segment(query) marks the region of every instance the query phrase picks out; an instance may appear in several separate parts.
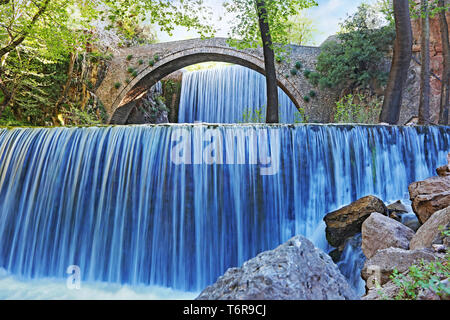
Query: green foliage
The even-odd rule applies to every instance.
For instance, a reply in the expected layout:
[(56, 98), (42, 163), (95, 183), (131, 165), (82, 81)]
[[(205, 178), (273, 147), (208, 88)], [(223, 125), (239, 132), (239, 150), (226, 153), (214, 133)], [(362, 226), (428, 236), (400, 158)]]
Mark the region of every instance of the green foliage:
[(127, 72), (131, 74), (136, 70), (132, 67), (128, 67)]
[(304, 108), (302, 107), (300, 107), (294, 114), (294, 123), (298, 124), (301, 123), (305, 124), (309, 122), (309, 120), (308, 116), (307, 116)]
[(242, 123), (264, 123), (265, 121), (265, 112), (264, 108), (259, 109), (257, 108), (247, 108), (249, 109), (245, 109), (242, 117), (243, 119)]
[(444, 261), (435, 260), (427, 263), (422, 260), (419, 264), (410, 266), (409, 270), (407, 274), (401, 274), (396, 268), (390, 277), (398, 289), (398, 293), (395, 298), (397, 300), (416, 300), (421, 290), (430, 290), (441, 297), (448, 297), (450, 294), (450, 287), (440, 281), (450, 278), (450, 253), (447, 251)]
[(371, 124), (378, 123), (379, 114), (380, 114), (382, 106), (382, 101), (378, 99), (372, 99), (365, 95), (359, 93), (354, 95), (353, 94), (349, 94), (340, 99), (336, 104), (334, 119), (336, 123), (360, 123)]
[(306, 103), (310, 102), (310, 97), (307, 95), (306, 94), (303, 98), (303, 99)]
[(141, 58), (138, 62), (139, 65), (142, 65), (144, 62)]
[(292, 69), (291, 69), (290, 73), (292, 74), (290, 75), (296, 76), (298, 74), (298, 70), (294, 68)]
[(313, 21), (300, 12), (298, 13), (290, 17), (289, 17), (287, 26), (288, 30), (287, 37), (289, 43), (299, 45), (304, 45), (313, 44), (314, 37), (317, 31), (313, 24)]
[(316, 68), (318, 75), (314, 77), (313, 84), (319, 85), (323, 88), (330, 87), (341, 89), (342, 88), (349, 88), (351, 89), (359, 87), (368, 88), (374, 80), (379, 85), (384, 85), (387, 81), (388, 73), (380, 70), (379, 66), (389, 52), (394, 40), (395, 34), (395, 28), (391, 25), (383, 25), (383, 21), (380, 20), (375, 9), (363, 3), (354, 15), (347, 18), (341, 26), (341, 30), (337, 42), (333, 41), (327, 43), (323, 46), (321, 54), (318, 57)]
[(155, 62), (152, 58), (151, 61), (150, 59), (148, 63), (149, 65), (149, 66), (153, 67), (155, 64)]
[(154, 61), (158, 62), (160, 59), (159, 55), (155, 54), (153, 60), (154, 58)]
[(308, 78), (306, 79), (310, 78), (311, 72), (311, 71), (307, 69), (308, 70), (304, 70), (303, 74), (305, 78)]
[(315, 98), (317, 95), (317, 93), (313, 90), (312, 89), (309, 93), (309, 95), (311, 98)]
[(284, 60), (283, 56), (279, 55), (278, 54), (275, 58), (275, 61), (278, 63), (282, 63)]
[(115, 88), (118, 89), (121, 87), (121, 83), (120, 82), (116, 82), (114, 85)]
[(299, 70), (303, 67), (303, 64), (299, 61), (298, 60), (295, 64), (295, 68)]
[(139, 73), (135, 70), (130, 74), (134, 77), (136, 77), (138, 74)]
[[(227, 42), (232, 46), (241, 49), (262, 47), (262, 43), (258, 20), (258, 14), (255, 4), (255, 0), (228, 0), (224, 5), (226, 9), (231, 15), (236, 17), (231, 27), (230, 38)], [(285, 52), (283, 45), (289, 44), (290, 40), (290, 28), (296, 23), (290, 22), (290, 18), (298, 15), (301, 10), (317, 5), (317, 2), (313, 0), (288, 0), (284, 1), (265, 1), (265, 8), (267, 11), (267, 17), (264, 17), (269, 23), (271, 35), (273, 43), (278, 45), (273, 47), (276, 53), (280, 54)]]
[(134, 55), (131, 54), (127, 55), (126, 59), (127, 61), (131, 61), (133, 57), (133, 56)]

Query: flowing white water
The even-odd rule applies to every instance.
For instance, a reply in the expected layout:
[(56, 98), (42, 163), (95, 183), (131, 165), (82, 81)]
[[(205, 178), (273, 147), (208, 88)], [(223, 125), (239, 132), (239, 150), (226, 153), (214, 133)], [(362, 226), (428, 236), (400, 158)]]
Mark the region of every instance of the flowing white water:
[[(253, 70), (238, 65), (234, 65), (184, 73), (183, 78), (179, 111), (179, 123), (207, 122), (212, 123), (234, 123), (265, 122), (266, 99), (266, 81), (264, 76)], [(291, 99), (279, 88), (280, 123), (292, 123), (301, 122), (302, 118)]]
[[(67, 267), (74, 264), (80, 267), (82, 284), (95, 295), (97, 289), (111, 296), (123, 297), (122, 286), (140, 294), (139, 288), (164, 287), (184, 291), (198, 292), (213, 282), (230, 267), (239, 266), (262, 251), (274, 248), (294, 235), (303, 234), (319, 243), (324, 214), (371, 193), (388, 202), (403, 198), (409, 183), (434, 175), (434, 169), (446, 162), (446, 155), (450, 150), (450, 127), (325, 126), (321, 125), (273, 126), (257, 125), (171, 125), (92, 128), (0, 129), (0, 265), (8, 273), (0, 278), (0, 296), (13, 297), (53, 298), (56, 291), (63, 295)], [(154, 297), (167, 297), (171, 295), (162, 293)]]

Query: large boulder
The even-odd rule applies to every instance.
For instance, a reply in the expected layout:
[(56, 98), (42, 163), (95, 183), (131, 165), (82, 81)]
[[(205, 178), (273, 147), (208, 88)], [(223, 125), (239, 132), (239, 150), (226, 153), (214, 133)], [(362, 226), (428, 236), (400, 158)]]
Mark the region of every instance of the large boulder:
[(421, 181), (412, 183), (409, 187), (409, 192), (413, 210), (422, 224), (426, 222), (432, 214), (449, 206), (450, 206), (450, 176), (440, 177), (442, 176), (437, 176)]
[(450, 176), (450, 152), (447, 156), (447, 158), (448, 164), (444, 166), (437, 168), (436, 171), (438, 175), (439, 176), (443, 177)]
[(450, 207), (448, 207), (435, 213), (421, 226), (411, 240), (410, 245), (410, 249), (412, 250), (416, 249), (431, 248), (433, 244), (441, 239), (441, 227), (447, 228), (450, 223)]
[(388, 210), (382, 200), (374, 196), (366, 196), (338, 210), (327, 214), (324, 218), (326, 225), (326, 236), (330, 245), (334, 247), (341, 247), (345, 242), (345, 240), (361, 232), (361, 227), (364, 221), (374, 212), (378, 212), (385, 215), (388, 215)]
[(409, 243), (414, 235), (414, 231), (396, 220), (389, 218), (379, 213), (375, 212), (370, 215), (370, 217), (365, 220), (362, 226), (362, 249), (365, 256), (369, 259), (373, 257), (377, 251), (392, 247), (396, 248), (409, 249)]
[(231, 268), (212, 285), (205, 289), (196, 299), (202, 300), (336, 300), (342, 300), (357, 299), (357, 297), (338, 268), (332, 261), (330, 257), (312, 244), (309, 240), (301, 236), (297, 236), (273, 250), (264, 252), (246, 262), (239, 268)]
[[(375, 280), (381, 285), (388, 283), (394, 270), (397, 269), (399, 273), (403, 273), (407, 271), (411, 265), (420, 263), (422, 259), (426, 262), (434, 261), (436, 257), (433, 253), (427, 250), (406, 250), (399, 248), (388, 248), (379, 251), (371, 258), (366, 261), (362, 270), (361, 275), (364, 280), (368, 282)], [(373, 288), (373, 283), (367, 283), (367, 288)]]

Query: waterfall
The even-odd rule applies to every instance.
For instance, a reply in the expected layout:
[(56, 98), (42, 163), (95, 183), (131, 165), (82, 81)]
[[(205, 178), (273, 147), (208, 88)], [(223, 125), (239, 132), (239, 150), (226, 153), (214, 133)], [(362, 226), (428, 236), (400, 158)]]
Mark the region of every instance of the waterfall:
[(409, 127), (330, 125), (179, 125), (70, 128), (31, 128), (0, 129), (0, 268), (26, 279), (65, 278), (67, 266), (80, 266), (82, 281), (138, 285), (155, 285), (190, 291), (198, 291), (211, 284), (230, 267), (239, 266), (262, 251), (274, 248), (294, 235), (302, 234), (310, 238), (321, 224), (325, 214), (366, 195), (373, 194), (386, 201), (404, 198), (411, 182), (433, 176), (435, 168), (446, 163), (446, 155), (450, 150), (450, 127)]
[[(183, 74), (178, 123), (193, 123), (197, 121), (211, 123), (234, 123), (265, 122), (266, 99), (266, 81), (263, 75), (248, 68), (236, 65), (197, 71), (187, 72)], [(280, 123), (290, 123), (301, 122), (302, 118), (292, 100), (279, 88), (279, 107)]]

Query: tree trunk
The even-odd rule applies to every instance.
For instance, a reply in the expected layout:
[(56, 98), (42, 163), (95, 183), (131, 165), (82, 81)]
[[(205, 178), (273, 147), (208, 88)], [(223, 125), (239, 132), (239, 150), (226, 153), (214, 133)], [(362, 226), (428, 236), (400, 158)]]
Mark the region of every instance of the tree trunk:
[(431, 79), (430, 70), (430, 33), (429, 10), (428, 0), (421, 0), (421, 24), (422, 28), (421, 37), (421, 69), (420, 80), (421, 84), (420, 89), (420, 95), (418, 121), (419, 124), (430, 124), (430, 100), (431, 90), (430, 77)]
[(279, 123), (278, 98), (278, 89), (275, 65), (275, 57), (272, 40), (270, 32), (270, 28), (267, 16), (266, 4), (265, 0), (256, 0), (256, 5), (258, 16), (259, 24), (263, 45), (265, 67), (267, 88), (267, 100), (266, 123)]
[(76, 53), (72, 52), (70, 54), (70, 58), (67, 75), (67, 79), (62, 93), (55, 105), (55, 112), (58, 112), (58, 109), (60, 105), (66, 98), (67, 94), (72, 82), (73, 76), (73, 72), (76, 59)]
[[(446, 18), (446, 11), (442, 9), (439, 13), (440, 28), (441, 34), (441, 38), (443, 54), (443, 72), (442, 79), (441, 98), (440, 105), (439, 124), (444, 125), (448, 125), (449, 112), (450, 106), (450, 46), (449, 39), (448, 24)], [(445, 8), (445, 0), (439, 0), (439, 8)]]
[(379, 121), (391, 124), (397, 124), (400, 115), (402, 100), (402, 95), (404, 87), (406, 83), (407, 77), (412, 55), (412, 32), (408, 0), (396, 0), (394, 3), (394, 13), (396, 28), (396, 39), (394, 45), (394, 52), (388, 83), (385, 92), (384, 102)]

